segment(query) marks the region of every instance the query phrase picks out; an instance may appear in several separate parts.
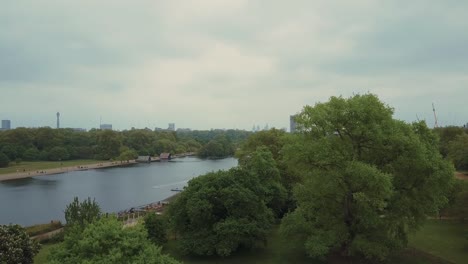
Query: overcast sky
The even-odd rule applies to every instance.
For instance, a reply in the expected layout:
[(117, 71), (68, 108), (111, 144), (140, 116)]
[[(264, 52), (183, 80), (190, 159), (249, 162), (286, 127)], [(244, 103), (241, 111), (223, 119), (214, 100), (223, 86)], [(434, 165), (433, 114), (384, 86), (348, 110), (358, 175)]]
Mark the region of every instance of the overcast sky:
[(389, 1), (361, 0), (344, 1), (202, 0), (135, 1), (97, 0), (64, 1), (66, 0), (2, 1), (0, 11), (0, 119), (10, 119), (13, 127), (55, 126), (56, 111), (61, 112), (61, 127), (97, 128), (100, 121), (113, 124), (115, 129), (167, 127), (168, 122), (174, 122), (177, 128), (207, 129), (214, 128), (234, 128), (251, 130), (252, 126), (289, 127), (289, 115), (299, 112), (303, 106), (327, 101), (330, 96), (349, 96), (353, 94), (370, 92), (378, 95), (382, 101), (395, 108), (395, 118), (411, 122), (417, 118), (426, 120), (429, 126), (434, 126), (432, 107), (434, 101), (440, 125), (461, 125), (468, 122), (468, 1), (436, 0)]

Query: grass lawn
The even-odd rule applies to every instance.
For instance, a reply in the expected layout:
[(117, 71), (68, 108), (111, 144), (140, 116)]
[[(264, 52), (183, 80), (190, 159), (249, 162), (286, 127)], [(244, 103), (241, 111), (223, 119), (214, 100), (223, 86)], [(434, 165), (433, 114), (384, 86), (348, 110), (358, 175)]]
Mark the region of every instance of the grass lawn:
[(468, 257), (468, 241), (466, 237), (468, 233), (468, 223), (462, 224), (458, 221), (442, 220), (442, 221), (433, 219), (427, 222), (423, 228), (416, 233), (411, 235), (409, 239), (409, 246), (442, 258), (455, 263), (467, 263)]
[(61, 223), (56, 221), (45, 224), (39, 224), (31, 226), (25, 227), (27, 234), (32, 237), (37, 235), (42, 234), (55, 230), (59, 229), (63, 227)]
[[(207, 258), (182, 256), (177, 250), (176, 245), (176, 241), (170, 241), (164, 248), (164, 252), (171, 255), (184, 263), (191, 264), (208, 264), (225, 263), (229, 264), (240, 263), (245, 264), (268, 263), (276, 264), (291, 263), (299, 264), (304, 263), (328, 263), (339, 264), (358, 263), (353, 261), (339, 257), (333, 257), (323, 262), (305, 257), (301, 245), (294, 245), (288, 240), (281, 237), (277, 228), (274, 228), (268, 238), (268, 244), (266, 248), (251, 251), (247, 250), (236, 253), (235, 256), (227, 258), (211, 257)], [(411, 264), (448, 264), (451, 263), (436, 256), (431, 255), (418, 249), (408, 248), (397, 255), (390, 258), (386, 263)], [(447, 237), (451, 237), (456, 234), (447, 234)], [(430, 232), (430, 230), (423, 229), (422, 232)], [(416, 240), (413, 245), (419, 245)], [(446, 248), (441, 248), (442, 252)], [(445, 254), (451, 254), (449, 251)]]
[[(424, 227), (415, 234), (411, 235), (409, 243), (410, 247), (399, 254), (390, 258), (386, 263), (411, 264), (438, 264), (465, 263), (468, 258), (468, 241), (464, 237), (467, 231), (467, 224), (463, 225), (455, 221), (441, 220), (429, 220)], [(302, 251), (302, 246), (298, 245), (294, 245), (288, 240), (283, 238), (279, 235), (278, 228), (274, 228), (268, 238), (268, 243), (265, 248), (253, 250), (243, 250), (228, 258), (210, 257), (192, 257), (182, 256), (176, 247), (177, 241), (172, 240), (164, 246), (164, 252), (187, 264), (209, 264), (224, 263), (229, 264), (240, 263), (244, 264), (269, 263), (275, 264), (290, 263), (300, 264), (305, 263), (323, 263), (342, 264), (357, 263), (337, 257), (332, 258), (325, 262), (315, 261), (306, 257)], [(54, 245), (46, 244), (35, 258), (33, 263), (46, 263), (47, 256)]]
[(36, 264), (40, 264), (47, 263), (47, 257), (49, 254), (51, 250), (56, 244), (44, 244), (39, 252), (34, 258), (34, 263)]
[(323, 263), (321, 262), (314, 262), (310, 259), (305, 257), (300, 247), (290, 245), (286, 239), (284, 239), (279, 235), (278, 228), (274, 228), (268, 238), (268, 244), (266, 248), (251, 250), (244, 250), (235, 254), (235, 256), (227, 258), (213, 257), (190, 257), (182, 256), (178, 251), (176, 247), (176, 241), (172, 240), (166, 245), (164, 247), (164, 252), (176, 258), (184, 263), (203, 264), (225, 263), (229, 264), (240, 263), (244, 264), (257, 263), (293, 263), (297, 264), (306, 263)]
[(9, 167), (5, 168), (0, 168), (0, 174), (4, 174), (13, 173), (24, 170), (29, 171), (33, 171), (50, 169), (64, 167), (68, 167), (82, 165), (95, 164), (103, 161), (97, 160), (71, 160), (69, 161), (33, 161), (35, 162), (24, 161), (18, 164), (11, 162)]

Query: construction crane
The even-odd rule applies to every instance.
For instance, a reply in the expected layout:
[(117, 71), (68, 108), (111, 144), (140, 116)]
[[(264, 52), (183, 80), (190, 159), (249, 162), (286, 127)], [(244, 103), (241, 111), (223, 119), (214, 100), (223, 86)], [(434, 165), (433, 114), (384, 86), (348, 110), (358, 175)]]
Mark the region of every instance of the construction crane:
[(438, 122), (436, 112), (434, 105), (434, 103), (432, 103), (434, 118), (435, 121), (434, 128), (438, 128)]

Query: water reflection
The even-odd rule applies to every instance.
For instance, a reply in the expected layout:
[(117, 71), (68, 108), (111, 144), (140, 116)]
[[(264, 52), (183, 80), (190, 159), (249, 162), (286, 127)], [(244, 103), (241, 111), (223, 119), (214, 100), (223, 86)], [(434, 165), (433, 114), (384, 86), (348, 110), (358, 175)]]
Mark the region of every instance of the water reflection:
[(54, 219), (63, 220), (63, 211), (66, 205), (72, 201), (74, 196), (78, 196), (81, 200), (90, 197), (95, 198), (104, 212), (115, 212), (137, 206), (159, 201), (175, 194), (171, 189), (182, 189), (190, 179), (205, 173), (222, 169), (228, 169), (237, 165), (237, 160), (233, 158), (218, 160), (203, 160), (191, 157), (187, 157), (168, 162), (159, 162), (148, 164), (140, 164), (130, 167), (101, 169), (97, 170), (75, 171), (57, 175), (40, 176), (32, 178), (0, 182), (0, 224), (16, 223), (26, 225), (49, 222)]
[(0, 186), (3, 185), (9, 187), (18, 187), (31, 184), (36, 179), (32, 178), (23, 178), (25, 179), (9, 180), (0, 182)]

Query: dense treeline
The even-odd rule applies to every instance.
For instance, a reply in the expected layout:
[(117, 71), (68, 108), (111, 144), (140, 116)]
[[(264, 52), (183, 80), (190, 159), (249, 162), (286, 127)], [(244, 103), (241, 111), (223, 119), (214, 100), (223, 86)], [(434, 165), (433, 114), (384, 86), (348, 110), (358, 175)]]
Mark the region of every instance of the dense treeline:
[(249, 132), (237, 130), (185, 131), (178, 132), (162, 131), (152, 131), (148, 129), (136, 129), (123, 131), (99, 130), (93, 129), (87, 132), (75, 131), (71, 129), (54, 129), (47, 127), (40, 128), (19, 128), (0, 132), (0, 167), (4, 167), (11, 161), (44, 161), (48, 160), (53, 161), (76, 159), (96, 159), (100, 160), (117, 159), (127, 160), (137, 155), (158, 155), (164, 152), (176, 153), (199, 152), (201, 157), (223, 157), (232, 155), (237, 144), (249, 136)]
[(464, 128), (460, 127), (451, 126), (449, 127), (439, 128), (435, 128), (434, 131), (440, 138), (439, 144), (439, 148), (442, 155), (446, 158), (452, 161), (457, 170), (468, 170), (468, 128)]
[(182, 253), (202, 256), (211, 255), (228, 256), (240, 248), (254, 248), (266, 244), (266, 237), (275, 218), (278, 214), (278, 206), (283, 204), (286, 197), (285, 191), (280, 182), (280, 175), (271, 153), (265, 148), (259, 148), (251, 157), (239, 166), (228, 171), (222, 171), (214, 172), (192, 179), (185, 189), (170, 207), (168, 212), (173, 231), (179, 237), (179, 248)]
[(171, 207), (168, 213), (173, 230), (177, 236), (180, 251), (187, 254), (228, 256), (241, 248), (252, 248), (266, 243), (266, 229), (277, 220), (281, 221), (280, 232), (309, 257), (323, 259), (334, 254), (350, 257), (381, 261), (406, 246), (408, 233), (419, 228), (428, 216), (434, 216), (446, 207), (454, 193), (455, 183), (453, 165), (439, 153), (439, 139), (423, 122), (409, 124), (392, 118), (393, 110), (372, 94), (354, 96), (349, 98), (333, 97), (327, 102), (305, 107), (297, 117), (298, 133), (288, 134), (278, 130), (263, 131), (254, 134), (245, 141), (237, 152), (239, 166), (231, 171), (210, 173), (192, 180)]

